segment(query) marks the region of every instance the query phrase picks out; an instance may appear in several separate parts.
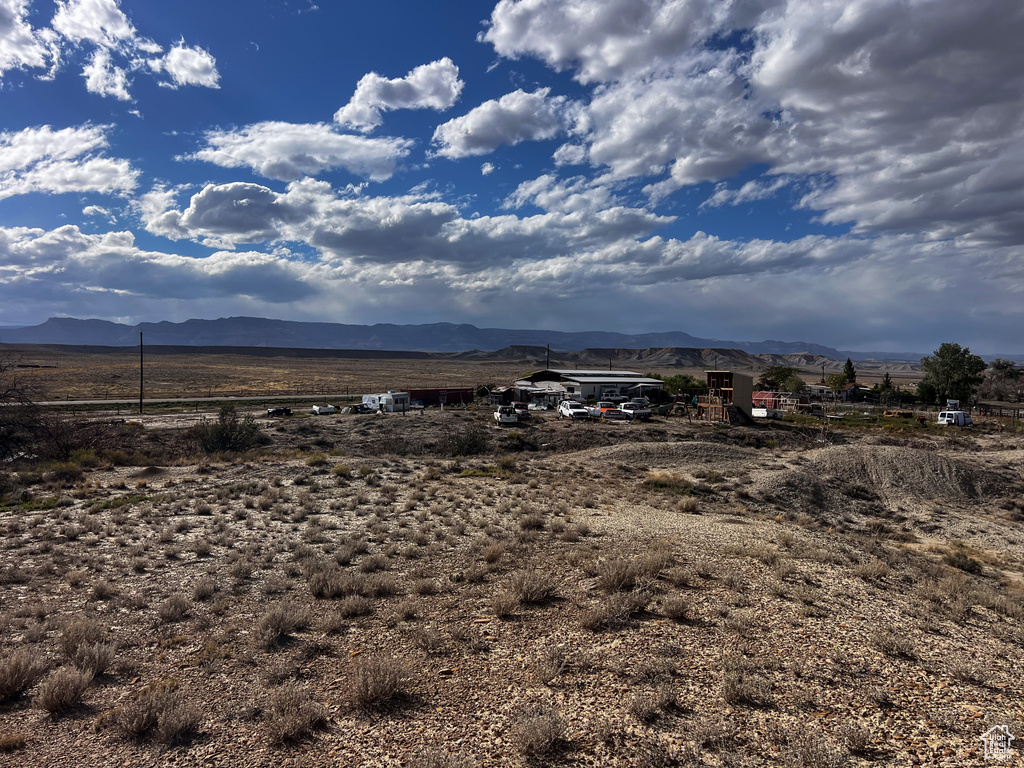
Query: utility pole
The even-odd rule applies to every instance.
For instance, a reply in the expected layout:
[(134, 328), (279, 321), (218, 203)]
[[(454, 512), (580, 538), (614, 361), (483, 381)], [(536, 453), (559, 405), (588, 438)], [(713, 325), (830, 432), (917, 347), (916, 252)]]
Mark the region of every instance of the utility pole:
[(546, 361), (545, 370), (550, 370), (550, 344), (547, 344), (546, 349)]
[(143, 413), (144, 380), (144, 353), (143, 334), (140, 330), (140, 362), (139, 403), (139, 412), (141, 416)]

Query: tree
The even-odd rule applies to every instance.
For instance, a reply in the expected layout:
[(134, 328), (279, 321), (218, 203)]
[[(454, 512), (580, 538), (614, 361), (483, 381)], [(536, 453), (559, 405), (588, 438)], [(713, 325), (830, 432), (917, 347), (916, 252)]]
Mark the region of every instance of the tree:
[(893, 389), (893, 386), (890, 374), (885, 371), (880, 387), (881, 391), (889, 391)]
[(205, 453), (226, 452), (245, 452), (269, 441), (251, 415), (247, 415), (240, 419), (232, 403), (222, 404), (217, 423), (202, 423), (191, 428), (191, 432)]
[(979, 391), (979, 395), (989, 399), (1007, 402), (1021, 402), (1021, 391), (1024, 386), (1024, 370), (1018, 368), (1015, 362), (1010, 360), (996, 359), (991, 364)]
[(987, 365), (981, 357), (971, 354), (970, 350), (955, 343), (944, 343), (930, 356), (921, 359), (921, 367), (925, 374), (922, 383), (932, 386), (940, 402), (945, 399), (955, 399), (967, 402), (971, 400), (977, 387), (982, 383)]
[(799, 375), (799, 368), (784, 366), (773, 366), (768, 368), (763, 372), (754, 387), (761, 391), (780, 391), (799, 392), (804, 389), (805, 383)]
[(835, 401), (838, 402), (839, 396), (847, 384), (847, 378), (845, 373), (839, 373), (827, 376), (825, 380), (826, 385), (832, 390), (833, 396)]
[(844, 372), (845, 378), (848, 383), (856, 383), (856, 369), (851, 359), (848, 358), (844, 367)]
[(0, 461), (13, 459), (27, 452), (34, 440), (40, 410), (34, 403), (29, 391), (16, 375), (19, 360), (6, 353), (0, 356)]

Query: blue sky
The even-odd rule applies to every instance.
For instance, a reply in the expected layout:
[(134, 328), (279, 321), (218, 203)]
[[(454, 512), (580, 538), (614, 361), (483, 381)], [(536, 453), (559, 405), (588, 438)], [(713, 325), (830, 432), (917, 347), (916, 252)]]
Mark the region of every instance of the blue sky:
[(535, 0), (356, 3), (237, 1), (0, 0), (0, 324), (33, 324), (57, 315), (135, 322), (244, 315), (354, 323), (468, 322), (483, 326), (636, 332), (678, 330), (717, 339), (799, 339), (852, 350), (928, 350), (952, 340), (981, 353), (1020, 352), (1024, 304), (1024, 5), (993, 0)]

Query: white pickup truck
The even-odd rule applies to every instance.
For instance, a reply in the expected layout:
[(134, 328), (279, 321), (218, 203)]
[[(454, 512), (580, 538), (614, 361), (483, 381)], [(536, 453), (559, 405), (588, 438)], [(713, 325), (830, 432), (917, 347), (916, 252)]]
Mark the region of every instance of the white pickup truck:
[(495, 411), (493, 415), (494, 420), (499, 426), (509, 424), (516, 424), (519, 419), (516, 409), (511, 405), (500, 405)]
[(565, 400), (560, 403), (557, 410), (559, 418), (581, 419), (586, 420), (590, 418), (590, 413), (587, 408), (580, 403), (570, 400)]
[(333, 414), (337, 411), (334, 406), (329, 404), (322, 404), (318, 405), (314, 405), (312, 408), (312, 413), (315, 415), (322, 415)]
[(631, 402), (633, 401), (620, 404), (618, 408), (628, 414), (633, 421), (637, 419), (644, 420), (649, 419), (653, 416), (651, 409), (639, 402)]

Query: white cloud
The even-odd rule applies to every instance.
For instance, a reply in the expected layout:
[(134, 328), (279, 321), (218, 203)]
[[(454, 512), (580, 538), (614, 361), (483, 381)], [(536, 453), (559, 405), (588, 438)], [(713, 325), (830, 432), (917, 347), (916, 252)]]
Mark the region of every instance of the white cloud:
[(139, 33), (120, 7), (118, 0), (58, 0), (49, 28), (33, 29), (28, 21), (28, 0), (0, 0), (0, 78), (10, 69), (36, 70), (47, 67), (47, 72), (37, 75), (40, 79), (51, 79), (65, 62), (81, 61), (80, 57), (87, 57), (82, 72), (88, 92), (125, 101), (130, 100), (128, 72), (143, 69), (167, 73), (171, 80), (161, 84), (176, 88), (185, 85), (218, 88), (219, 75), (214, 57), (203, 49), (180, 42), (164, 56), (162, 46)]
[[(1024, 243), (1024, 223), (1018, 214), (1024, 204), (1024, 69), (1024, 6), (991, 0), (972, 3), (871, 0), (769, 0), (759, 3), (724, 0), (612, 0), (599, 6), (584, 0), (501, 0), (483, 37), (504, 57), (534, 56), (556, 69), (571, 69), (579, 82), (593, 86), (590, 101), (572, 128), (574, 143), (586, 148), (586, 159), (611, 181), (648, 178), (646, 191), (655, 202), (681, 188), (703, 182), (723, 183), (756, 164), (769, 170), (756, 189), (769, 189), (782, 172), (811, 188), (801, 205), (821, 212), (822, 222), (850, 226), (857, 233), (922, 233), (927, 239), (953, 238), (996, 245)], [(579, 163), (583, 152), (559, 148), (555, 164)], [(707, 205), (726, 200), (725, 192)]]
[(402, 78), (388, 79), (376, 73), (372, 72), (361, 78), (349, 103), (338, 110), (334, 117), (337, 123), (363, 131), (370, 131), (382, 123), (381, 112), (398, 109), (429, 109), (443, 111), (451, 107), (458, 99), (464, 85), (459, 76), (459, 69), (448, 57), (415, 68)]
[(127, 160), (109, 158), (102, 155), (102, 151), (108, 144), (106, 136), (109, 126), (87, 126), (54, 130), (49, 125), (11, 133), (0, 133), (0, 199), (36, 192), (56, 194), (77, 192), (119, 193), (134, 190), (138, 174)]
[(186, 85), (193, 85), (219, 89), (219, 73), (216, 67), (216, 60), (210, 53), (196, 46), (190, 47), (180, 42), (161, 58), (149, 60), (149, 65), (155, 72), (167, 72), (173, 81), (169, 85), (175, 88)]
[(52, 28), (68, 39), (75, 42), (86, 41), (105, 48), (113, 48), (136, 37), (136, 30), (121, 10), (116, 0), (68, 0), (62, 3), (58, 0), (56, 13), (52, 21)]
[(371, 138), (337, 133), (331, 126), (323, 124), (298, 124), (279, 122), (264, 122), (229, 131), (211, 131), (205, 136), (206, 146), (189, 157), (231, 168), (248, 167), (264, 177), (288, 181), (338, 168), (374, 181), (384, 181), (394, 173), (397, 162), (408, 155), (412, 142), (399, 138)]
[(495, 166), (491, 162), (486, 162), (481, 165), (481, 174), (485, 176), (489, 175), (495, 170)]
[(530, 94), (520, 90), (504, 95), (500, 99), (486, 101), (463, 116), (449, 121), (437, 127), (433, 137), (434, 143), (440, 146), (438, 154), (452, 159), (489, 153), (501, 146), (514, 145), (523, 141), (551, 139), (564, 131), (565, 113), (568, 103), (565, 97), (549, 97), (550, 88), (542, 88)]
[(83, 70), (83, 75), (86, 80), (86, 87), (89, 92), (104, 96), (112, 96), (120, 100), (128, 101), (131, 97), (128, 88), (128, 78), (125, 70), (112, 64), (108, 51), (104, 49), (96, 49), (90, 62)]
[(553, 159), (558, 166), (571, 165), (580, 165), (587, 162), (588, 151), (586, 146), (578, 144), (566, 143), (559, 147), (553, 154)]
[(559, 181), (553, 174), (545, 174), (535, 179), (521, 183), (505, 202), (507, 208), (520, 208), (528, 204), (533, 204), (545, 210), (566, 212), (581, 211), (597, 212), (606, 211), (619, 207), (618, 202), (607, 187), (593, 184), (583, 177)]
[(39, 68), (47, 66), (54, 54), (52, 44), (42, 32), (33, 29), (27, 21), (28, 0), (0, 0), (0, 77), (8, 70), (26, 68)]
[(790, 184), (790, 179), (781, 177), (769, 182), (764, 182), (757, 180), (748, 181), (737, 189), (731, 189), (723, 184), (719, 185), (713, 195), (700, 204), (701, 209), (708, 207), (714, 208), (726, 205), (735, 206), (772, 197), (776, 192)]

